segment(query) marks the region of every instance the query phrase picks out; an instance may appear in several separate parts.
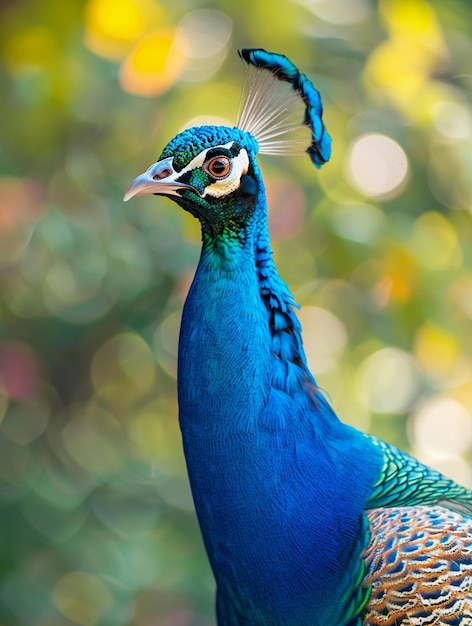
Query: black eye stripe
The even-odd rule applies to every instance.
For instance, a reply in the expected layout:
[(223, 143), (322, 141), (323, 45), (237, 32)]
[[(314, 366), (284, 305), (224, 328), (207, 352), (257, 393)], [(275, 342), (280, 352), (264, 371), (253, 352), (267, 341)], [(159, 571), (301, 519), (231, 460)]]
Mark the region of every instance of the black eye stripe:
[(193, 170), (191, 170), (186, 172), (176, 179), (180, 183), (186, 184), (190, 184), (192, 175), (193, 174)]
[(231, 159), (235, 156), (231, 151), (223, 147), (215, 147), (217, 148), (213, 148), (208, 151), (205, 158), (205, 162), (207, 162), (213, 158), (219, 156), (225, 156)]

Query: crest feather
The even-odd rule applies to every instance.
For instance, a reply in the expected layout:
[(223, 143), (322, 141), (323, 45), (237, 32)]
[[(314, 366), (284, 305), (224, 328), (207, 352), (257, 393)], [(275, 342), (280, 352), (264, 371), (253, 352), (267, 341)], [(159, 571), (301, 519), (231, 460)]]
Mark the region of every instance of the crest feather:
[(238, 54), (249, 66), (243, 91), (242, 101), (236, 125), (240, 130), (251, 133), (258, 142), (260, 154), (299, 154), (307, 152), (315, 166), (319, 168), (329, 159), (331, 152), (331, 139), (322, 120), (323, 109), (320, 95), (307, 77), (303, 74), (283, 55), (267, 52), (262, 49), (242, 49)]

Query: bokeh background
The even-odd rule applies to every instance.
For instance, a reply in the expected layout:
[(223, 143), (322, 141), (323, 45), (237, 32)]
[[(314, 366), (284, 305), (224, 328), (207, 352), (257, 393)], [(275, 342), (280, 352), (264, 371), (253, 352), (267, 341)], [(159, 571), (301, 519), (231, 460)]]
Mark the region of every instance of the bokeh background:
[(271, 229), (278, 268), (299, 301), (311, 367), (343, 419), (409, 450), (466, 485), (471, 485), (472, 401), (472, 4), (463, 0), (243, 0), (237, 2), (176, 0), (1, 0), (0, 15), (0, 626), (209, 626), (213, 625), (213, 583), (192, 508), (178, 430), (175, 380), (177, 338), (181, 309), (199, 254), (199, 225), (167, 200), (147, 196), (123, 205), (122, 196), (131, 179), (155, 160), (166, 142), (185, 126), (213, 120), (234, 124), (245, 68), (235, 52), (239, 47), (260, 47), (286, 53), (312, 78), (324, 97), (326, 122), (333, 137), (333, 160), (318, 173), (305, 158), (261, 158), (271, 207)]

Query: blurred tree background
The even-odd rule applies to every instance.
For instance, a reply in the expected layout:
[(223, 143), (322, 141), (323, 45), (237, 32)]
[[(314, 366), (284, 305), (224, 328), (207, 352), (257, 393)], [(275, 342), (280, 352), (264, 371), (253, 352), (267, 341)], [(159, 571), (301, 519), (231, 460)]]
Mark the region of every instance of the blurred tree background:
[(271, 207), (271, 227), (277, 264), (299, 302), (311, 367), (343, 420), (387, 439), (471, 486), (472, 400), (472, 76), (472, 4), (461, 0), (240, 0), (236, 2), (179, 0), (1, 0), (0, 5), (0, 539), (0, 626), (210, 626), (213, 622), (213, 583), (192, 508), (178, 430), (175, 380), (177, 337), (182, 304), (199, 255), (199, 225), (164, 198), (144, 197), (124, 205), (121, 198), (131, 179), (156, 159), (166, 142), (185, 126), (211, 121), (234, 124), (245, 68), (235, 52), (239, 47), (261, 47), (286, 54), (314, 80), (324, 97), (326, 122), (333, 137), (334, 158), (318, 173), (305, 158), (261, 158)]

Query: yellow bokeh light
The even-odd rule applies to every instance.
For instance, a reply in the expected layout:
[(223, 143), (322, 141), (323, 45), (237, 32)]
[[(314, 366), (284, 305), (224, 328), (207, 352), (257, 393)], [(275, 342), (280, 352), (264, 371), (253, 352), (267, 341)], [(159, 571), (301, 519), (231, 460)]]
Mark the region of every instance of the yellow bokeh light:
[(425, 82), (425, 78), (429, 65), (430, 53), (411, 42), (398, 39), (392, 39), (378, 46), (372, 54), (366, 68), (366, 76), (375, 86), (387, 92), (396, 101), (401, 104), (408, 101), (416, 95)]
[(136, 415), (127, 426), (127, 431), (131, 440), (139, 453), (140, 457), (151, 461), (154, 469), (165, 472), (173, 472), (184, 473), (183, 459), (180, 449), (180, 443), (181, 437), (178, 422), (171, 413), (176, 407), (169, 408), (166, 414), (162, 414), (162, 408), (154, 404), (147, 407)]
[(165, 12), (157, 3), (151, 0), (89, 0), (85, 8), (85, 22), (86, 26), (85, 41), (86, 45), (97, 54), (106, 58), (121, 58), (129, 49), (130, 45), (151, 25), (163, 24)]
[(444, 216), (437, 212), (429, 211), (420, 216), (415, 222), (410, 246), (413, 254), (424, 266), (432, 270), (436, 270), (459, 267), (463, 257), (462, 251), (460, 247), (456, 231), (451, 224)]
[(428, 3), (423, 0), (382, 0), (380, 3), (381, 13), (389, 31), (393, 37), (405, 38), (419, 42), (441, 54), (445, 54), (445, 46), (443, 37), (439, 23), (433, 9)]
[(60, 434), (64, 448), (70, 458), (79, 466), (90, 474), (94, 474), (102, 478), (118, 472), (122, 466), (121, 444), (122, 440), (122, 432), (120, 424), (113, 414), (97, 406), (91, 406), (84, 407), (77, 407), (74, 415), (65, 426)]
[(375, 295), (378, 302), (379, 306), (385, 306), (391, 302), (403, 302), (408, 300), (411, 296), (414, 285), (417, 279), (417, 268), (415, 262), (407, 252), (401, 247), (392, 247), (386, 253), (382, 263), (382, 274), (375, 288)]
[(459, 347), (454, 336), (431, 322), (426, 322), (420, 328), (416, 334), (414, 348), (416, 360), (425, 372), (432, 376), (443, 376), (453, 368), (459, 353)]
[(143, 16), (139, 6), (134, 0), (91, 0), (86, 7), (86, 14), (85, 18), (88, 27), (92, 29), (96, 34), (105, 37), (121, 40), (128, 41), (137, 36), (143, 25)]
[(122, 408), (127, 401), (145, 394), (151, 389), (155, 379), (155, 366), (153, 356), (147, 343), (137, 334), (130, 332), (124, 332), (114, 336), (99, 347), (92, 360), (90, 371), (91, 380), (102, 400), (106, 399), (113, 404), (118, 403)]
[(178, 79), (185, 65), (185, 57), (176, 51), (173, 47), (175, 32), (171, 28), (154, 32), (141, 39), (127, 57), (122, 66), (120, 76), (122, 87), (128, 92), (144, 96), (154, 96), (164, 92)]
[(448, 57), (448, 52), (438, 20), (432, 8), (423, 0), (382, 0), (381, 11), (389, 36), (386, 40), (374, 49), (366, 65), (365, 76), (370, 86), (390, 100), (407, 115), (416, 119), (427, 117), (436, 103), (444, 97), (444, 88), (432, 78), (437, 68), (441, 66)]
[(64, 616), (73, 622), (82, 626), (93, 626), (100, 622), (101, 618), (106, 614), (112, 605), (113, 601), (112, 596), (102, 582), (96, 577), (84, 572), (76, 571), (65, 574), (58, 582), (53, 591), (53, 600), (55, 605)]

